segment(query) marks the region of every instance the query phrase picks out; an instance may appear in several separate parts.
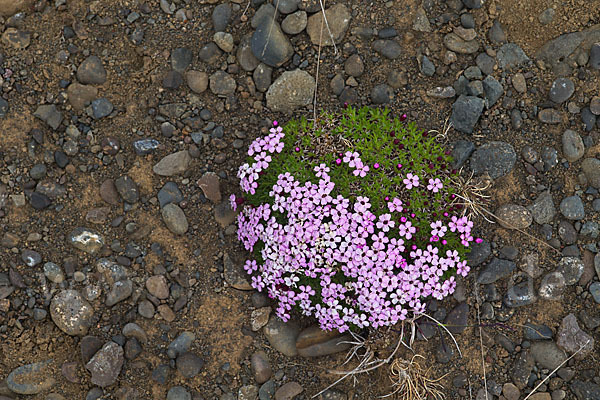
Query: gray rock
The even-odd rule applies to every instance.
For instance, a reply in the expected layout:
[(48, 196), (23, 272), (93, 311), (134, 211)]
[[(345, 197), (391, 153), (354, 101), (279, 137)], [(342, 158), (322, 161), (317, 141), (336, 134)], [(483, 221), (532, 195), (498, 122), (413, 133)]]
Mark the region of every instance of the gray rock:
[(507, 43), (502, 45), (498, 51), (496, 57), (499, 67), (503, 69), (511, 69), (521, 65), (530, 60), (525, 53), (519, 46), (513, 43)]
[(262, 351), (258, 351), (252, 355), (251, 360), (251, 368), (253, 372), (256, 382), (260, 384), (264, 383), (270, 379), (272, 375), (272, 370), (266, 353)]
[(318, 343), (313, 344), (302, 348), (298, 348), (298, 355), (309, 358), (315, 357), (319, 357), (334, 354), (339, 352), (343, 352), (348, 350), (352, 346), (348, 342), (352, 340), (352, 337), (349, 335), (338, 335), (338, 336), (326, 341)]
[(413, 30), (421, 32), (431, 32), (431, 26), (427, 15), (423, 7), (418, 7), (415, 14), (412, 27)]
[(184, 353), (188, 351), (192, 344), (195, 339), (194, 333), (185, 331), (176, 336), (178, 337), (170, 343), (167, 349), (167, 354), (169, 358), (174, 359), (179, 355)]
[(572, 80), (568, 78), (558, 78), (553, 82), (549, 92), (549, 96), (550, 100), (556, 103), (562, 103), (570, 98), (574, 92), (575, 88), (574, 84)]
[(531, 353), (536, 362), (540, 367), (553, 370), (559, 366), (562, 362), (566, 360), (567, 356), (564, 351), (559, 348), (553, 341), (538, 341), (531, 344)]
[(391, 59), (395, 59), (399, 57), (402, 53), (402, 47), (394, 40), (377, 40), (373, 42), (373, 49), (382, 56)]
[(430, 77), (434, 75), (436, 70), (435, 65), (429, 59), (429, 58), (424, 55), (421, 57), (420, 68), (421, 72), (426, 76)]
[(585, 267), (583, 262), (580, 258), (576, 257), (562, 257), (557, 267), (557, 271), (561, 273), (564, 276), (566, 285), (573, 285), (577, 283), (580, 279), (584, 271)]
[(489, 75), (482, 81), (486, 104), (486, 108), (491, 108), (497, 102), (504, 92), (503, 87), (495, 78)]
[(65, 277), (63, 272), (61, 268), (57, 264), (50, 262), (45, 263), (43, 268), (44, 270), (44, 274), (51, 282), (59, 284), (64, 281)]
[(581, 111), (581, 117), (583, 124), (584, 122), (585, 130), (589, 132), (594, 129), (595, 124), (596, 126), (597, 117), (591, 111), (589, 107), (584, 107)]
[(581, 165), (582, 170), (586, 177), (589, 184), (595, 188), (600, 190), (600, 160), (593, 158), (585, 158)]
[(387, 104), (393, 99), (394, 95), (392, 88), (386, 84), (380, 84), (373, 87), (371, 91), (371, 101), (375, 104)]
[(288, 382), (280, 387), (275, 393), (275, 400), (291, 400), (293, 399), (304, 391), (304, 389), (299, 383), (295, 382)]
[(95, 119), (100, 119), (105, 117), (111, 114), (114, 108), (112, 104), (108, 99), (104, 98), (100, 98), (92, 101), (91, 105), (93, 117)]
[(476, 64), (485, 75), (489, 75), (493, 73), (494, 69), (494, 67), (496, 64), (496, 60), (488, 55), (484, 53), (480, 53), (476, 58)]
[(313, 99), (315, 87), (315, 80), (308, 72), (297, 69), (292, 71), (286, 71), (271, 85), (266, 94), (267, 107), (275, 112), (284, 112), (289, 113), (300, 107), (308, 105)]
[[(571, 389), (576, 396), (578, 400), (600, 400), (600, 385), (590, 382), (583, 382), (578, 380), (574, 380), (571, 384)], [(599, 63), (600, 66), (600, 60)]]
[[(43, 391), (49, 390), (56, 382), (48, 367), (53, 361), (52, 359), (41, 362), (38, 362), (21, 366), (11, 372), (6, 379), (6, 387), (13, 393), (24, 395), (30, 395), (37, 394)], [(10, 399), (10, 397), (5, 397), (0, 394), (0, 399)]]
[(490, 28), (488, 32), (488, 36), (489, 40), (493, 43), (498, 44), (506, 42), (506, 34), (505, 34), (502, 26), (498, 20), (494, 20), (492, 27)]
[(566, 198), (562, 200), (559, 207), (561, 212), (567, 219), (574, 220), (582, 220), (585, 216), (585, 212), (583, 203), (581, 199), (578, 195), (574, 195)]
[(266, 3), (261, 5), (255, 13), (251, 21), (252, 28), (258, 28), (261, 24), (265, 22), (266, 19), (277, 20), (279, 16), (279, 13), (272, 4)]
[(538, 15), (538, 19), (539, 21), (542, 25), (546, 25), (552, 22), (553, 18), (555, 14), (555, 9), (553, 8), (548, 8)]
[(163, 79), (162, 84), (163, 88), (172, 90), (177, 89), (183, 84), (183, 77), (180, 72), (174, 71), (169, 71), (165, 76)]
[(96, 84), (101, 85), (105, 83), (107, 78), (107, 74), (102, 64), (102, 61), (96, 56), (92, 55), (85, 59), (80, 65), (77, 70), (77, 79), (80, 83), (85, 84)]
[(526, 323), (523, 330), (524, 336), (527, 340), (545, 340), (553, 338), (553, 332), (548, 326), (544, 325), (539, 325), (531, 323)]
[(218, 62), (222, 52), (217, 45), (213, 42), (209, 42), (200, 49), (198, 53), (198, 59), (210, 65), (214, 65)]
[(230, 75), (223, 71), (219, 70), (212, 74), (209, 79), (209, 84), (211, 91), (215, 94), (220, 96), (224, 96), (229, 95), (234, 93), (237, 86), (235, 79)]
[(480, 46), (479, 42), (475, 39), (467, 41), (461, 38), (460, 36), (453, 32), (452, 32), (445, 35), (443, 40), (446, 47), (450, 50), (460, 54), (472, 54), (478, 51)]
[(260, 92), (266, 92), (271, 85), (272, 81), (272, 68), (261, 62), (254, 70), (253, 74), (253, 78), (256, 88)]
[(75, 290), (62, 290), (55, 295), (52, 300), (50, 306), (50, 310), (51, 318), (58, 328), (67, 334), (72, 336), (81, 335), (85, 335), (93, 322), (94, 308)]
[(175, 386), (170, 389), (169, 390), (167, 394), (167, 400), (190, 400), (192, 399), (191, 395), (184, 387), (180, 386)]
[(531, 373), (533, 368), (535, 364), (535, 360), (531, 354), (528, 350), (523, 350), (515, 361), (512, 367), (511, 376), (513, 382), (517, 388), (522, 389), (526, 387)]
[(193, 92), (198, 93), (203, 93), (207, 89), (209, 80), (208, 76), (205, 72), (193, 70), (185, 72), (186, 83), (187, 81), (188, 86)]
[(125, 337), (129, 338), (133, 338), (137, 339), (141, 343), (147, 343), (148, 340), (146, 332), (136, 323), (131, 322), (126, 324), (123, 328), (122, 333)]
[(112, 286), (110, 291), (108, 292), (106, 300), (106, 306), (111, 307), (116, 304), (130, 297), (133, 291), (133, 282), (128, 279), (115, 282)]
[(472, 267), (477, 267), (482, 263), (487, 260), (491, 253), (491, 247), (489, 241), (484, 240), (480, 243), (476, 243), (474, 242), (470, 244), (471, 250), (467, 256), (468, 265)]
[(582, 360), (594, 350), (594, 341), (593, 337), (586, 333), (580, 328), (575, 315), (571, 314), (564, 317), (557, 333), (557, 345), (564, 350), (571, 354), (578, 352), (574, 357), (575, 359)]
[(325, 46), (333, 46), (334, 43), (340, 43), (348, 28), (352, 16), (347, 7), (342, 2), (325, 9), (325, 16), (329, 30), (323, 20), (323, 13), (320, 12), (312, 15), (308, 20), (306, 30), (313, 44)]
[(240, 265), (234, 262), (227, 252), (223, 257), (224, 277), (226, 282), (231, 286), (239, 290), (254, 290), (248, 281), (248, 274), (240, 268)]
[(161, 159), (157, 164), (153, 166), (153, 171), (157, 174), (163, 176), (171, 176), (181, 174), (185, 172), (191, 163), (192, 159), (187, 150), (184, 150), (168, 155)]
[(231, 8), (229, 3), (223, 3), (216, 6), (213, 11), (212, 16), (214, 31), (217, 32), (225, 31), (230, 21), (232, 12)]
[(594, 221), (586, 221), (581, 228), (580, 233), (582, 236), (586, 236), (590, 237), (594, 239), (598, 238), (598, 237), (600, 233), (600, 224)]
[(459, 334), (463, 332), (467, 327), (468, 323), (469, 307), (466, 302), (460, 303), (450, 311), (444, 321), (445, 325), (452, 334)]
[(455, 97), (456, 93), (455, 89), (451, 86), (447, 86), (445, 87), (436, 87), (427, 91), (427, 95), (433, 98), (441, 99), (445, 99)]
[(477, 97), (461, 95), (455, 102), (452, 107), (452, 113), (450, 121), (456, 130), (465, 133), (472, 133), (474, 127), (482, 113), (484, 106), (484, 100)]
[(87, 253), (91, 254), (95, 254), (104, 244), (104, 240), (101, 234), (94, 230), (86, 228), (81, 227), (77, 227), (70, 233), (67, 240), (74, 247)]
[(186, 233), (189, 227), (187, 219), (182, 209), (175, 204), (171, 203), (164, 206), (161, 210), (161, 214), (164, 222), (168, 229), (173, 233), (177, 235), (182, 235)]
[(248, 36), (243, 37), (238, 46), (236, 57), (242, 69), (249, 72), (254, 70), (260, 63), (260, 62), (254, 55), (252, 51), (251, 44), (251, 35), (246, 35)]
[(216, 32), (213, 36), (213, 40), (217, 45), (220, 49), (227, 53), (232, 52), (234, 47), (234, 41), (233, 37), (230, 33), (222, 32)]
[(563, 34), (556, 38), (548, 42), (539, 49), (535, 57), (546, 61), (552, 65), (556, 65), (564, 60), (575, 51), (583, 41), (585, 34), (581, 32), (575, 32), (571, 33)]
[(290, 35), (295, 35), (300, 33), (306, 28), (308, 19), (306, 11), (298, 11), (294, 13), (287, 16), (282, 22), (281, 27), (284, 32)]
[(289, 14), (294, 12), (298, 9), (299, 5), (301, 2), (301, 0), (278, 0), (276, 4), (277, 4), (277, 10), (283, 14)]
[(487, 172), (492, 179), (497, 179), (509, 173), (513, 168), (516, 161), (516, 155), (513, 146), (507, 143), (494, 141), (485, 144), (475, 150), (470, 160), (470, 165), (473, 171), (477, 176)]
[(175, 182), (167, 182), (161, 189), (158, 193), (157, 196), (161, 208), (168, 204), (172, 203), (179, 204), (183, 199), (183, 195)]
[(573, 226), (569, 221), (561, 220), (558, 226), (558, 234), (560, 238), (565, 244), (570, 245), (575, 243), (577, 239), (577, 232)]
[(49, 126), (54, 130), (58, 129), (60, 125), (63, 120), (63, 116), (53, 103), (50, 105), (42, 105), (38, 107), (34, 113), (34, 116), (45, 122)]
[(525, 229), (531, 225), (532, 221), (532, 216), (530, 211), (525, 207), (513, 204), (506, 204), (499, 207), (496, 211), (496, 216), (500, 225), (508, 229)]
[(358, 77), (362, 75), (364, 71), (364, 64), (359, 54), (354, 54), (347, 58), (344, 64), (344, 69), (347, 74), (354, 77)]
[(471, 155), (475, 149), (475, 146), (472, 142), (464, 140), (459, 140), (454, 143), (451, 155), (453, 159), (451, 167), (454, 169), (459, 169), (466, 161)]
[(484, 0), (462, 0), (462, 1), (465, 6), (466, 7), (472, 9), (478, 9), (482, 7), (484, 3)]
[(102, 387), (109, 386), (116, 382), (124, 362), (124, 352), (122, 347), (113, 341), (109, 341), (99, 350), (85, 366), (85, 367), (91, 374), (91, 382), (95, 385)]
[(298, 326), (292, 322), (285, 323), (273, 314), (267, 324), (263, 329), (264, 334), (269, 342), (276, 350), (289, 357), (292, 357), (298, 354), (296, 346), (296, 339), (300, 331)]
[(548, 124), (558, 124), (562, 122), (562, 114), (557, 110), (550, 108), (549, 108), (541, 110), (538, 114), (538, 119), (542, 122)]
[(581, 137), (577, 132), (567, 129), (563, 134), (562, 138), (563, 152), (564, 156), (568, 161), (573, 162), (578, 160), (584, 156), (585, 147), (583, 141)]
[(21, 258), (22, 260), (27, 266), (32, 267), (38, 264), (42, 261), (42, 258), (40, 254), (36, 251), (28, 249), (24, 249), (21, 253)]
[(176, 367), (180, 374), (185, 378), (193, 378), (200, 372), (203, 367), (205, 363), (201, 358), (194, 354), (190, 352), (186, 352), (178, 356), (176, 360)]
[[(255, 385), (246, 385), (239, 388), (237, 400), (257, 400), (259, 395), (259, 387)], [(236, 397), (232, 397), (232, 400), (235, 398)]]
[(193, 54), (191, 50), (187, 48), (175, 48), (171, 53), (171, 65), (172, 69), (180, 73), (184, 72), (192, 62)]
[(128, 175), (124, 175), (115, 180), (115, 186), (117, 191), (123, 200), (131, 204), (136, 203), (139, 199), (139, 190), (137, 184)]
[(509, 307), (514, 308), (523, 306), (528, 305), (534, 303), (537, 299), (534, 290), (532, 281), (531, 283), (526, 281), (509, 287), (503, 301)]
[(490, 263), (482, 269), (477, 278), (477, 283), (482, 284), (490, 284), (495, 282), (500, 279), (510, 276), (516, 268), (516, 264), (511, 261), (500, 259), (494, 257)]
[(589, 61), (590, 67), (597, 70), (600, 69), (600, 42), (592, 45), (590, 51), (590, 56)]
[(288, 38), (282, 31), (279, 25), (274, 19), (268, 18), (264, 18), (253, 34), (251, 40), (251, 47), (253, 55), (259, 60), (272, 67), (279, 67), (289, 60), (293, 54), (293, 48)]

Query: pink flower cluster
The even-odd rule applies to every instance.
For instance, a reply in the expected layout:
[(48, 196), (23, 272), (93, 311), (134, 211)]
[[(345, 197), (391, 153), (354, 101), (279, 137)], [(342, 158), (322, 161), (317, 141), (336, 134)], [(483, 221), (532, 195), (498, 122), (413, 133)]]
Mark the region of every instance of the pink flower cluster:
[[(427, 298), (442, 299), (452, 293), (456, 288), (455, 274), (466, 276), (469, 271), (466, 261), (461, 260), (456, 250), (444, 247), (448, 235), (459, 235), (465, 247), (474, 239), (471, 235), (472, 222), (465, 218), (444, 213), (444, 217), (430, 223), (430, 243), (423, 249), (415, 243), (415, 214), (406, 212), (404, 203), (398, 198), (389, 199), (386, 210), (373, 210), (369, 197), (357, 196), (353, 201), (334, 192), (336, 186), (328, 174), (332, 168), (340, 168), (341, 161), (348, 164), (356, 176), (367, 174), (370, 168), (361, 161), (359, 153), (347, 151), (332, 167), (322, 163), (313, 168), (317, 179), (301, 183), (289, 172), (279, 174), (269, 193), (273, 202), (244, 207), (238, 217), (238, 238), (249, 252), (260, 251), (260, 261), (248, 260), (245, 265), (253, 287), (277, 300), (276, 314), (286, 322), (295, 308), (305, 315), (316, 317), (322, 329), (344, 332), (353, 327), (361, 328), (391, 326), (415, 312), (423, 312)], [(244, 164), (238, 173), (243, 191), (252, 195), (258, 186), (258, 176), (271, 162), (270, 154), (282, 152), (282, 128), (273, 128), (270, 135), (253, 142), (248, 153), (253, 159), (252, 165)], [(419, 186), (419, 175), (409, 172), (404, 180), (406, 191)], [(440, 179), (429, 179), (427, 189), (435, 193), (443, 188)], [(234, 194), (230, 198), (233, 209), (239, 204), (239, 199)]]

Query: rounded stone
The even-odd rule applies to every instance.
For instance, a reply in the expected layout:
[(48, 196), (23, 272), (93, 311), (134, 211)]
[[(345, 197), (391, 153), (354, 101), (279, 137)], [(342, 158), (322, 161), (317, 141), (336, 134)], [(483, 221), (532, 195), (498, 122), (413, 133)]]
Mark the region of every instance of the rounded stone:
[(100, 85), (106, 82), (107, 76), (106, 71), (103, 66), (101, 60), (97, 56), (93, 55), (85, 59), (80, 65), (77, 70), (77, 78), (80, 83), (85, 84), (98, 84)]
[(93, 322), (94, 308), (75, 290), (62, 290), (55, 295), (50, 304), (50, 310), (51, 318), (58, 328), (69, 335), (73, 336), (80, 335), (82, 336), (86, 334)]
[(575, 88), (574, 84), (572, 80), (568, 78), (557, 78), (552, 84), (549, 95), (550, 100), (556, 103), (562, 103), (570, 98), (574, 92)]
[(500, 207), (496, 212), (497, 219), (501, 226), (508, 229), (524, 229), (530, 226), (533, 220), (531, 212), (525, 207), (513, 204), (505, 204)]
[(198, 374), (204, 365), (204, 361), (194, 354), (189, 352), (177, 356), (176, 362), (176, 366), (178, 371), (186, 378), (192, 378)]
[(315, 88), (315, 80), (308, 72), (298, 69), (291, 71), (286, 71), (273, 83), (266, 93), (267, 107), (275, 112), (291, 112), (298, 108), (308, 105), (312, 101)]
[(296, 12), (285, 17), (285, 18), (282, 22), (281, 27), (284, 32), (290, 35), (295, 35), (300, 33), (306, 28), (308, 19), (306, 11), (298, 11)]
[[(6, 387), (13, 393), (25, 395), (33, 395), (49, 389), (54, 385), (55, 381), (47, 367), (54, 360), (50, 359), (51, 360), (24, 365), (17, 368), (10, 373), (6, 379)], [(4, 398), (1, 394), (0, 398)]]
[(186, 389), (181, 386), (175, 386), (170, 389), (167, 394), (167, 400), (190, 400), (192, 399), (191, 395)]
[(562, 138), (563, 152), (565, 158), (570, 162), (574, 162), (582, 158), (584, 154), (585, 148), (583, 141), (579, 133), (569, 129), (567, 129), (563, 134)]
[(573, 220), (582, 220), (585, 216), (585, 212), (583, 203), (581, 199), (578, 195), (574, 195), (566, 198), (561, 201), (560, 206), (560, 210), (563, 215), (568, 219)]
[(178, 235), (182, 235), (187, 232), (189, 227), (187, 219), (182, 209), (175, 204), (171, 203), (166, 205), (162, 208), (161, 213), (163, 220), (168, 229), (173, 233)]

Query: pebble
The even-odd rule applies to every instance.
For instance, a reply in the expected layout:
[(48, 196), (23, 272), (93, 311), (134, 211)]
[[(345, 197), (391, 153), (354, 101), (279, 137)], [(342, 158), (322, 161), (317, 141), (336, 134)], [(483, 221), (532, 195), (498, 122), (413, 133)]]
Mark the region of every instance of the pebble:
[(455, 97), (456, 93), (455, 89), (451, 86), (447, 86), (445, 87), (436, 87), (427, 91), (427, 95), (433, 98), (441, 99), (445, 99)]
[(156, 275), (151, 277), (146, 280), (146, 288), (151, 295), (159, 299), (163, 300), (169, 298), (169, 287), (166, 278), (162, 275)]
[(183, 77), (180, 72), (174, 71), (168, 71), (164, 78), (163, 77), (162, 86), (166, 89), (174, 90), (179, 88), (182, 85), (183, 81)]
[(171, 176), (181, 174), (187, 170), (191, 163), (192, 159), (187, 150), (182, 150), (164, 157), (156, 164), (153, 166), (153, 170), (157, 175), (166, 176)]
[(589, 107), (591, 112), (595, 115), (599, 116), (600, 114), (600, 96), (595, 96), (591, 99)]
[(308, 19), (306, 11), (298, 11), (287, 16), (286, 16), (282, 22), (281, 27), (284, 32), (290, 35), (295, 35), (301, 33), (307, 26)]
[(101, 234), (94, 230), (82, 227), (78, 227), (73, 229), (69, 235), (67, 240), (72, 246), (89, 254), (93, 254), (97, 253), (104, 244), (104, 239)]
[(185, 73), (185, 78), (189, 88), (194, 92), (199, 94), (204, 92), (208, 86), (208, 75), (204, 72), (194, 70), (190, 70)]
[(118, 193), (125, 202), (132, 204), (136, 203), (139, 199), (139, 190), (137, 185), (133, 179), (127, 175), (123, 175), (114, 181), (115, 187)]
[(516, 91), (520, 93), (525, 93), (527, 90), (527, 86), (526, 81), (524, 75), (520, 73), (516, 73), (512, 78), (512, 84)]
[(589, 288), (589, 291), (593, 298), (596, 303), (600, 304), (600, 282), (595, 282), (591, 284)]
[(252, 331), (256, 332), (263, 328), (267, 323), (269, 319), (271, 312), (271, 307), (262, 307), (252, 311), (251, 316), (251, 327)]
[(253, 372), (255, 380), (259, 385), (266, 382), (271, 378), (272, 374), (272, 370), (269, 362), (268, 357), (264, 351), (258, 351), (252, 355), (251, 360), (251, 368)]
[(195, 339), (194, 333), (185, 331), (176, 336), (178, 337), (170, 343), (167, 349), (167, 354), (169, 358), (174, 359), (178, 357), (178, 355), (185, 353), (188, 351)]
[(507, 400), (519, 400), (520, 395), (520, 391), (519, 388), (512, 383), (509, 382), (504, 384), (502, 389), (502, 393), (506, 399)]
[(491, 28), (489, 29), (488, 33), (488, 37), (491, 42), (496, 44), (505, 43), (506, 41), (506, 35), (502, 26), (498, 20), (494, 20), (494, 21)]
[(495, 213), (500, 225), (508, 229), (525, 229), (531, 225), (533, 219), (530, 211), (525, 207), (513, 204), (505, 204), (498, 208)]
[(187, 69), (192, 62), (193, 54), (191, 50), (187, 48), (175, 48), (171, 53), (171, 66), (173, 70), (182, 73)]
[(276, 316), (272, 315), (268, 323), (263, 329), (265, 336), (272, 347), (286, 356), (291, 357), (295, 356), (299, 353), (296, 347), (296, 339), (300, 331), (298, 326), (293, 322), (289, 322), (285, 323)]
[(510, 276), (515, 269), (516, 265), (513, 261), (505, 260), (494, 257), (490, 263), (482, 269), (477, 278), (477, 283), (482, 284), (490, 284), (495, 282), (500, 279)]
[(192, 378), (196, 376), (204, 366), (204, 361), (196, 355), (190, 352), (186, 352), (178, 356), (176, 360), (176, 367), (179, 372), (183, 377), (188, 378)]
[(531, 343), (531, 353), (536, 362), (540, 367), (553, 370), (559, 366), (567, 357), (564, 351), (559, 348), (553, 341), (539, 341)]
[(232, 209), (228, 200), (226, 200), (215, 206), (214, 211), (214, 216), (216, 221), (220, 224), (222, 228), (225, 228), (234, 222), (239, 210), (235, 211)]
[(275, 393), (275, 400), (291, 400), (293, 399), (304, 391), (304, 389), (299, 383), (295, 382), (288, 382), (279, 388)]
[(500, 68), (505, 69), (512, 69), (526, 63), (529, 59), (523, 50), (517, 45), (513, 43), (506, 43), (501, 46), (498, 50), (496, 56), (497, 61)]
[(558, 124), (562, 122), (562, 115), (559, 111), (552, 108), (542, 109), (538, 114), (538, 119), (542, 122), (548, 124)]
[(77, 80), (82, 84), (92, 84), (101, 85), (105, 83), (107, 79), (107, 74), (101, 61), (99, 57), (93, 55), (86, 58), (79, 66), (77, 70)]
[(435, 66), (429, 59), (429, 58), (423, 55), (421, 58), (420, 67), (421, 72), (426, 76), (430, 77), (434, 75), (436, 70)]
[(237, 400), (254, 400), (258, 399), (259, 393), (259, 387), (255, 385), (247, 385), (243, 386), (239, 389), (238, 394)]
[(386, 84), (380, 84), (373, 87), (371, 91), (371, 101), (375, 104), (386, 104), (390, 102), (394, 97), (394, 93), (392, 88)]
[(61, 268), (56, 264), (52, 262), (45, 263), (43, 268), (44, 270), (44, 274), (50, 281), (54, 283), (59, 284), (64, 281), (65, 277), (63, 272)]
[(187, 219), (182, 209), (175, 204), (171, 203), (164, 206), (161, 210), (161, 214), (164, 222), (168, 229), (173, 233), (177, 235), (182, 235), (187, 232), (189, 227)]
[(216, 32), (220, 32), (225, 31), (229, 23), (231, 18), (232, 12), (231, 6), (227, 3), (223, 3), (216, 6), (213, 11), (212, 16), (213, 27)]
[(379, 39), (381, 40), (375, 40), (372, 45), (373, 49), (382, 56), (391, 59), (395, 59), (399, 57), (403, 52), (402, 47), (394, 40), (385, 40)]
[(234, 93), (237, 86), (235, 79), (227, 73), (219, 70), (212, 74), (209, 78), (209, 86), (212, 93), (219, 96), (223, 96), (230, 95)]
[(42, 105), (38, 107), (34, 113), (34, 116), (45, 122), (46, 124), (54, 130), (57, 130), (63, 121), (63, 117), (62, 113), (58, 111), (57, 107), (53, 104), (49, 105)]
[(235, 263), (227, 252), (223, 256), (223, 272), (225, 280), (229, 285), (239, 290), (253, 290), (253, 289), (248, 280), (248, 274), (242, 270), (241, 266)]
[(9, 390), (17, 394), (28, 395), (38, 394), (43, 391), (49, 390), (56, 382), (48, 367), (53, 361), (52, 359), (45, 361), (24, 365), (17, 368), (10, 373), (6, 379), (6, 385)]
[(180, 386), (175, 386), (170, 389), (169, 390), (167, 394), (167, 400), (190, 400), (192, 399), (191, 395), (184, 387)]
[(558, 226), (558, 234), (560, 238), (565, 244), (570, 245), (575, 243), (577, 239), (577, 232), (573, 226), (569, 221), (561, 220)]
[(574, 358), (580, 360), (586, 358), (594, 349), (595, 342), (592, 336), (583, 331), (579, 326), (577, 319), (572, 313), (564, 317), (557, 333), (557, 345), (564, 350), (571, 354), (579, 351)]
[(549, 92), (549, 96), (550, 100), (556, 103), (561, 104), (567, 100), (573, 95), (575, 88), (574, 84), (572, 80), (568, 78), (558, 78), (553, 82)]
[(269, 88), (266, 94), (267, 107), (274, 112), (282, 112), (289, 113), (298, 108), (306, 106), (312, 102), (315, 88), (315, 80), (308, 72), (297, 69), (296, 70), (283, 72)]
[(214, 42), (215, 42), (220, 49), (227, 53), (229, 53), (233, 51), (234, 47), (234, 42), (233, 37), (230, 33), (220, 32), (216, 32), (213, 37)]
[(590, 67), (597, 70), (600, 69), (600, 42), (596, 43), (595, 43), (591, 46), (590, 53), (589, 61)]
[(4, 98), (0, 97), (0, 119), (1, 119), (5, 118), (8, 113), (9, 109), (9, 104)]
[(581, 119), (585, 126), (585, 130), (589, 132), (589, 131), (593, 130), (595, 125), (596, 125), (597, 117), (591, 111), (589, 107), (584, 107), (581, 111)]
[(340, 43), (346, 32), (350, 23), (351, 17), (351, 13), (343, 3), (339, 3), (325, 10), (325, 18), (328, 24), (329, 30), (325, 24), (323, 18), (323, 13), (319, 12), (308, 18), (306, 30), (313, 44), (325, 46), (332, 46), (336, 43)]
[(583, 141), (580, 135), (576, 132), (572, 130), (568, 129), (563, 133), (562, 139), (563, 153), (565, 158), (570, 162), (574, 162), (578, 160), (583, 157), (585, 149)]
[(364, 64), (359, 54), (354, 54), (347, 58), (344, 64), (344, 69), (347, 74), (354, 77), (360, 77), (364, 72)]
[(483, 240), (481, 243), (471, 243), (471, 251), (467, 254), (468, 265), (472, 267), (476, 267), (483, 263), (483, 262), (487, 260), (491, 253), (491, 247), (488, 241)]
[(478, 121), (484, 107), (484, 100), (477, 97), (461, 95), (455, 102), (452, 107), (452, 113), (450, 121), (456, 130), (465, 133), (472, 133), (475, 125)]
[(256, 88), (260, 92), (266, 92), (271, 85), (272, 81), (272, 73), (273, 69), (265, 64), (261, 62), (254, 70), (253, 74), (253, 78)]
[(497, 102), (504, 92), (502, 84), (496, 80), (493, 76), (489, 75), (482, 81), (483, 86), (485, 102), (486, 102), (486, 108), (491, 108)]
[(130, 297), (133, 291), (133, 283), (130, 279), (115, 282), (112, 286), (110, 291), (108, 292), (105, 304), (110, 307)]
[(542, 25), (546, 25), (552, 22), (553, 18), (555, 14), (555, 9), (553, 8), (548, 8), (538, 15), (538, 20)]
[(567, 219), (574, 220), (582, 220), (585, 216), (585, 212), (583, 203), (581, 199), (578, 195), (574, 195), (566, 198), (562, 200), (559, 207), (561, 212)]
[(470, 161), (472, 170), (477, 176), (487, 172), (491, 179), (497, 179), (509, 173), (514, 167), (516, 160), (516, 154), (512, 145), (504, 142), (494, 141), (480, 146), (472, 155)]
[(211, 41), (205, 45), (199, 50), (198, 55), (199, 60), (210, 65), (216, 64), (219, 60), (222, 54), (221, 50), (219, 48), (215, 43)]
[(489, 75), (493, 73), (494, 72), (494, 68), (496, 65), (496, 60), (488, 55), (484, 53), (480, 53), (476, 58), (476, 64), (479, 68), (485, 75)]
[(157, 195), (158, 200), (161, 208), (168, 204), (172, 203), (179, 204), (183, 199), (183, 195), (179, 189), (176, 183), (171, 181), (166, 183), (160, 190)]
[(105, 117), (111, 114), (114, 108), (112, 104), (108, 99), (104, 98), (100, 98), (92, 101), (91, 104), (92, 112), (94, 119), (100, 119)]
[(125, 325), (122, 330), (122, 334), (127, 338), (135, 338), (140, 342), (145, 344), (148, 340), (146, 332), (136, 323), (130, 322)]
[(204, 196), (215, 204), (220, 202), (222, 198), (220, 188), (220, 181), (218, 175), (213, 172), (207, 172), (198, 180), (197, 184), (203, 192)]
[(578, 400), (595, 400), (600, 399), (600, 385), (590, 382), (583, 382), (575, 379), (571, 385), (571, 389), (576, 395)]
[(416, 11), (415, 16), (413, 22), (412, 29), (419, 32), (431, 32), (432, 30), (430, 22), (428, 17), (423, 7), (418, 7)]
[(526, 387), (532, 370), (534, 366), (535, 362), (534, 358), (528, 350), (524, 350), (520, 352), (518, 357), (513, 364), (511, 375), (512, 380), (514, 384), (518, 389), (522, 389)]
[(467, 41), (463, 39), (455, 33), (452, 32), (445, 35), (443, 41), (445, 46), (450, 50), (460, 54), (471, 54), (475, 53), (479, 50), (480, 44), (476, 39)]
[(463, 332), (466, 328), (468, 323), (469, 307), (466, 302), (461, 302), (449, 312), (444, 321), (445, 325), (452, 334), (459, 334)]
[(50, 306), (50, 310), (51, 318), (58, 328), (69, 335), (75, 336), (78, 335), (85, 335), (92, 324), (92, 318), (94, 314), (94, 308), (75, 290), (62, 290), (55, 295), (52, 300)]
[(319, 357), (349, 350), (351, 346), (348, 342), (353, 338), (349, 335), (341, 335), (336, 332), (332, 335), (324, 334), (320, 341), (311, 344), (304, 347), (298, 344), (302, 341), (303, 332), (301, 332), (296, 343), (296, 347), (300, 356), (309, 358), (314, 357)]
[(600, 190), (600, 160), (593, 158), (585, 158), (581, 165), (582, 170), (586, 177), (589, 184), (595, 188)]
[(292, 56), (294, 52), (293, 48), (289, 40), (275, 20), (271, 18), (263, 18), (251, 38), (250, 42), (252, 53), (258, 60), (272, 67), (279, 67), (289, 60)]
[(539, 325), (531, 323), (526, 323), (523, 330), (524, 336), (527, 340), (545, 340), (553, 338), (553, 332), (548, 326), (544, 325)]

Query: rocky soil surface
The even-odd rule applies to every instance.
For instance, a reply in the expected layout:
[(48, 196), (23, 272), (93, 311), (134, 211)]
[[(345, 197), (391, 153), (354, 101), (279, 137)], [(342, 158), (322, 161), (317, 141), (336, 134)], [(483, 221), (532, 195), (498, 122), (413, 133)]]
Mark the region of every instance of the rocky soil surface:
[[(536, 386), (532, 400), (600, 399), (600, 281), (600, 7), (584, 0), (481, 0), (325, 1), (325, 19), (318, 0), (93, 0), (0, 0), (0, 400), (15, 399), (277, 399), (309, 399), (337, 379), (327, 371), (345, 360), (348, 337), (323, 333), (303, 319), (285, 325), (273, 317), (270, 300), (250, 287), (241, 267), (246, 255), (236, 241), (235, 215), (225, 199), (238, 190), (235, 174), (251, 140), (267, 130), (274, 119), (284, 122), (292, 116), (313, 117), (313, 108), (335, 110), (345, 103), (391, 108), (394, 114), (406, 113), (424, 129), (443, 131), (451, 123), (445, 138), (464, 177), (490, 176), (489, 222), (479, 217), (476, 234), (486, 239), (470, 255), (471, 274), (449, 300), (429, 304), (430, 315), (448, 325), (459, 346), (428, 321), (420, 321), (415, 351), (424, 356), (433, 377), (443, 376), (444, 398), (523, 400)], [(324, 392), (318, 399), (373, 399), (393, 391), (384, 368)], [(398, 355), (411, 358), (408, 349)]]

